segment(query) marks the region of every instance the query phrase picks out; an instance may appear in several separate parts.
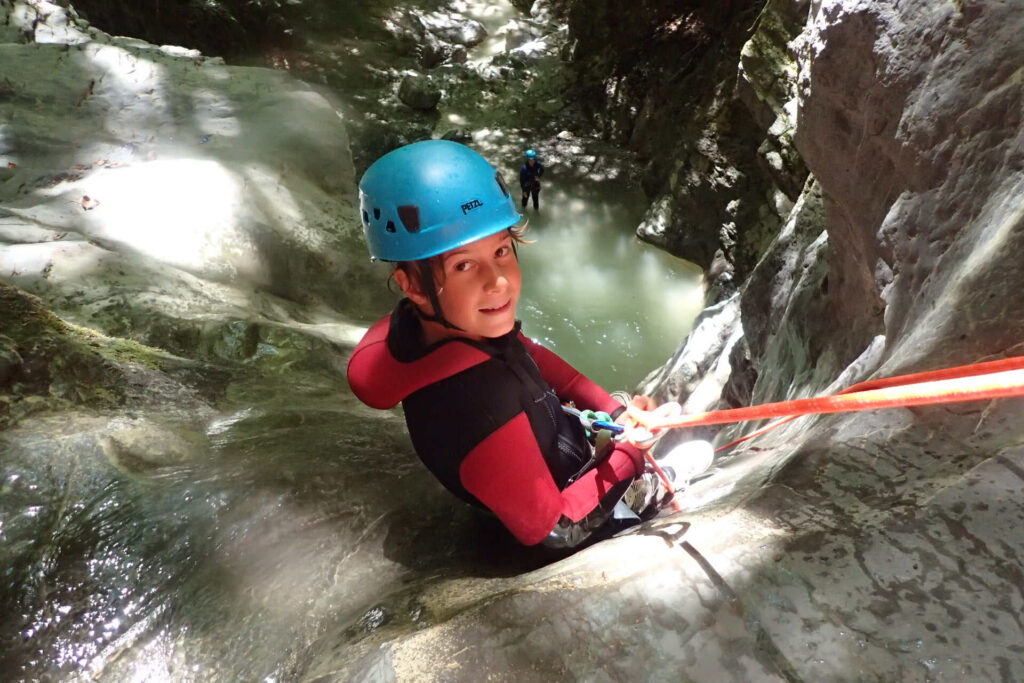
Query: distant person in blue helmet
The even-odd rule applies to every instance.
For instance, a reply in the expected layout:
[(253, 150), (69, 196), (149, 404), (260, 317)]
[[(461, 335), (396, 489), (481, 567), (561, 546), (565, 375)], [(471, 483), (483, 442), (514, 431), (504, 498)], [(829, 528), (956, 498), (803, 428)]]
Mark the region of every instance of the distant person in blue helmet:
[[(348, 382), (357, 397), (372, 408), (391, 409), (401, 401), (413, 446), (423, 463), (446, 488), (468, 503), (491, 511), (522, 544), (568, 549), (621, 528), (609, 520), (625, 519), (624, 525), (639, 523), (636, 511), (657, 510), (659, 485), (646, 469), (642, 451), (626, 441), (602, 441), (598, 450), (578, 418), (562, 410), (564, 400), (620, 418), (626, 407), (559, 357), (522, 333), (516, 315), (522, 280), (517, 249), (522, 243), (522, 219), (501, 176), (489, 162), (469, 147), (443, 139), (407, 144), (377, 160), (365, 173), (359, 185), (362, 226), (372, 257), (394, 264), (393, 277), (405, 296), (388, 316), (373, 324), (352, 353), (348, 366)], [(655, 407), (653, 399), (636, 395), (630, 403), (646, 411)], [(632, 509), (621, 501), (629, 488)]]
[(522, 196), (521, 203), (524, 210), (527, 208), (528, 201), (531, 195), (535, 211), (539, 211), (539, 193), (541, 188), (541, 184), (539, 178), (544, 174), (544, 168), (541, 162), (538, 160), (536, 151), (532, 149), (527, 149), (525, 155), (526, 160), (520, 171), (520, 184), (522, 191)]

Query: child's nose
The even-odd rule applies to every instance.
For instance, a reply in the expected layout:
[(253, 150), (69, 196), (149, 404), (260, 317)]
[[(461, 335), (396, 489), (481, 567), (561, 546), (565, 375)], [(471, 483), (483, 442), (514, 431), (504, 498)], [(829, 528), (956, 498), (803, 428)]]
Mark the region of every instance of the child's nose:
[(496, 289), (508, 285), (508, 279), (503, 268), (497, 265), (492, 265), (486, 269), (485, 276), (485, 286), (489, 289)]

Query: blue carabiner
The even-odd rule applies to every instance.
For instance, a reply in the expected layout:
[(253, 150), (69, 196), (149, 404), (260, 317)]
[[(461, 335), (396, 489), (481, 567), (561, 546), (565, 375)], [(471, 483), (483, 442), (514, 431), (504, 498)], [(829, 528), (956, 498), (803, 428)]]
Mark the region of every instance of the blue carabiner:
[(621, 434), (625, 431), (625, 427), (619, 424), (602, 420), (594, 420), (591, 424), (591, 428), (610, 430), (615, 435)]
[(617, 436), (623, 434), (626, 428), (614, 422), (608, 414), (600, 411), (585, 410), (581, 411), (570, 405), (562, 405), (564, 412), (578, 418), (585, 429), (588, 437), (593, 437), (595, 431), (603, 429), (611, 432)]

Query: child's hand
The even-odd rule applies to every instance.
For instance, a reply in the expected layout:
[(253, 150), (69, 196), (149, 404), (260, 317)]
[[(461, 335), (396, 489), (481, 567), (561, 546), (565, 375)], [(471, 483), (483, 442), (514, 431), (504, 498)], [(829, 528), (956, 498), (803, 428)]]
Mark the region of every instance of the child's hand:
[[(630, 401), (630, 405), (644, 411), (652, 411), (658, 407), (657, 402), (651, 397), (644, 395), (634, 395)], [(624, 411), (618, 418), (616, 422), (620, 424), (625, 424), (628, 419), (628, 411)]]

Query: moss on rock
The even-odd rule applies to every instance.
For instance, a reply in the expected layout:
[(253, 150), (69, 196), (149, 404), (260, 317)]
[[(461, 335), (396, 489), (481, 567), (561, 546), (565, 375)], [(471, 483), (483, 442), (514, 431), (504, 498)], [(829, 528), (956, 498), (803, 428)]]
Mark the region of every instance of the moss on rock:
[(11, 285), (0, 283), (0, 414), (0, 429), (9, 427), (30, 414), (80, 405), (101, 410), (124, 406), (130, 398), (126, 370), (157, 372), (178, 368), (185, 361), (129, 340), (109, 337), (92, 330), (65, 322), (48, 310), (40, 299)]

